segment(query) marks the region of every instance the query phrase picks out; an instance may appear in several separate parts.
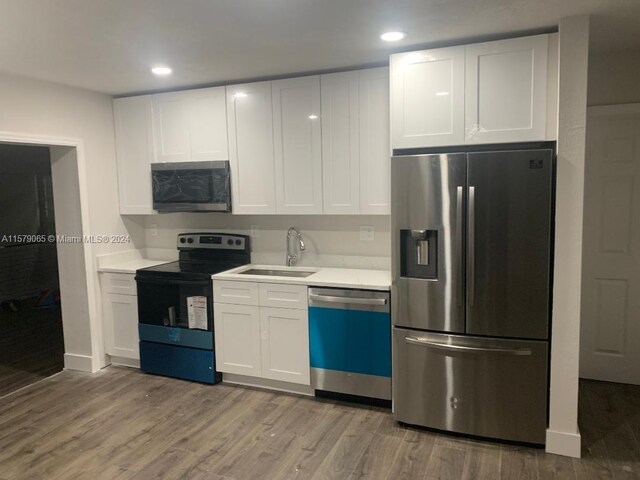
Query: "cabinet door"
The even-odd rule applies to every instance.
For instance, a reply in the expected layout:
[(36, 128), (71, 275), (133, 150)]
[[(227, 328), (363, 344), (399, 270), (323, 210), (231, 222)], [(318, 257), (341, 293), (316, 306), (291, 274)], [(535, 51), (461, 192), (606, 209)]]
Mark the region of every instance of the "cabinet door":
[(359, 71), (359, 111), (360, 119), (359, 123), (360, 185), (359, 189), (360, 195), (360, 214), (390, 214), (390, 170), (391, 162), (389, 119), (389, 68), (378, 68)]
[(106, 352), (110, 355), (120, 357), (132, 359), (139, 359), (138, 317), (137, 300), (137, 296), (108, 293), (104, 297), (105, 300), (103, 308), (104, 316), (104, 327)]
[(233, 214), (276, 214), (275, 189), (275, 172), (273, 134), (273, 121), (271, 87), (271, 81), (227, 87), (227, 112), (229, 132), (229, 155), (231, 170), (233, 204)]
[(301, 384), (310, 386), (309, 342), (308, 337), (308, 315), (306, 310), (296, 310), (279, 308), (261, 307), (260, 312), (262, 352), (262, 376), (265, 378)]
[(116, 147), (116, 153), (119, 199), (120, 214), (151, 214), (156, 212), (152, 207), (151, 179), (150, 164), (154, 158), (152, 119), (152, 104), (150, 96), (141, 96), (128, 98), (114, 99), (113, 104)]
[(215, 87), (202, 89), (153, 95), (154, 126), (156, 146), (156, 161), (161, 162), (201, 161), (228, 160), (225, 87)]
[(466, 97), (465, 144), (535, 141), (544, 140), (546, 135), (546, 103), (548, 35), (541, 35), (497, 41), (466, 46)]
[(305, 77), (279, 80), (272, 83), (274, 126), (274, 138), (276, 174), (276, 211), (280, 214), (315, 214), (322, 213), (322, 177), (320, 99), (320, 82), (318, 76)]
[(464, 138), (464, 92), (465, 46), (455, 47), (398, 54), (391, 56), (391, 97), (392, 149), (413, 148), (463, 144)]
[(214, 303), (214, 322), (216, 369), (221, 372), (260, 377), (262, 373), (261, 358), (260, 319), (259, 307), (255, 306)]
[(189, 96), (188, 107), (188, 115), (190, 142), (190, 160), (195, 161), (229, 160), (228, 149), (227, 118), (226, 111), (226, 91), (225, 86), (217, 87), (195, 90), (187, 92)]
[(324, 214), (359, 214), (359, 160), (359, 100), (358, 96), (359, 72), (354, 71), (323, 75), (321, 76), (322, 144), (323, 200)]

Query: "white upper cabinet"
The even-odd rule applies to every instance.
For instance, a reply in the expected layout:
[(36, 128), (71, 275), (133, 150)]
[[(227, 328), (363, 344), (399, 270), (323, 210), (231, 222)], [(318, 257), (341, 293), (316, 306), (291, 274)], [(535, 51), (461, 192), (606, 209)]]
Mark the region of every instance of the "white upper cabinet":
[(455, 145), (464, 143), (464, 94), (465, 46), (454, 47), (397, 54), (391, 56), (391, 129), (392, 145), (394, 149)]
[(387, 67), (323, 75), (321, 79), (322, 121), (323, 196), (324, 214), (389, 214), (390, 173), (389, 120), (389, 71)]
[(152, 118), (152, 104), (150, 95), (126, 98), (114, 99), (113, 104), (115, 133), (116, 139), (116, 155), (120, 214), (153, 214), (150, 165), (154, 157)]
[(323, 212), (329, 214), (359, 214), (360, 163), (359, 118), (359, 71), (321, 75), (322, 138), (323, 205)]
[(465, 142), (473, 144), (482, 143), (500, 143), (545, 140), (546, 132), (548, 34), (497, 41), (466, 46), (466, 105)]
[(233, 202), (233, 214), (276, 214), (273, 120), (271, 82), (261, 82), (227, 87), (227, 114), (229, 134), (229, 155), (231, 174)]
[(274, 81), (272, 85), (274, 132), (276, 194), (276, 212), (280, 214), (313, 214), (322, 213), (322, 182), (320, 80), (318, 75)]
[(377, 68), (359, 71), (359, 128), (360, 182), (359, 189), (361, 214), (390, 214), (390, 162), (391, 161), (389, 119), (389, 68)]
[(226, 103), (225, 87), (214, 87), (210, 88), (159, 94), (153, 96), (153, 115), (157, 162), (177, 162), (227, 160), (229, 156), (228, 151)]

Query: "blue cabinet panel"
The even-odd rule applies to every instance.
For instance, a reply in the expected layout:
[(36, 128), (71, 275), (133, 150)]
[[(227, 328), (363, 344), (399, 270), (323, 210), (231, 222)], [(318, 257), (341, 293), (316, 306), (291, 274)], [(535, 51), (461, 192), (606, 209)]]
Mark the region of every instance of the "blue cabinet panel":
[(389, 313), (340, 309), (319, 307), (309, 307), (309, 314), (310, 358), (311, 367), (387, 377), (391, 377), (391, 329)]
[(216, 373), (214, 353), (212, 350), (205, 350), (141, 341), (140, 346), (140, 367), (143, 372), (212, 384), (220, 381), (221, 375)]

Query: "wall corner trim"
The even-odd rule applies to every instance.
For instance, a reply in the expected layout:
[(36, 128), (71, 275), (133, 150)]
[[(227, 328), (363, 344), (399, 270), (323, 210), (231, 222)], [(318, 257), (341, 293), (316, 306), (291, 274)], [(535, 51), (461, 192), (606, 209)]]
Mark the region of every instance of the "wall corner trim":
[(546, 442), (545, 451), (549, 453), (576, 458), (581, 458), (581, 436), (579, 432), (573, 433), (561, 432), (547, 429), (546, 434)]

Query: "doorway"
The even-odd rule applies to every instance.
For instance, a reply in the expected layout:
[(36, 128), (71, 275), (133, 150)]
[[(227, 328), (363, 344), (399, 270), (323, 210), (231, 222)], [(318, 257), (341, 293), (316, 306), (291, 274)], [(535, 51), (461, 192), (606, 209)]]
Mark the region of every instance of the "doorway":
[(59, 281), (50, 151), (48, 147), (0, 144), (0, 330), (0, 397), (62, 370), (64, 363), (64, 346)]
[(588, 112), (585, 175), (580, 359), (579, 424), (582, 436), (583, 456), (602, 475), (618, 472), (629, 477), (640, 475), (640, 351), (640, 104), (589, 107)]

